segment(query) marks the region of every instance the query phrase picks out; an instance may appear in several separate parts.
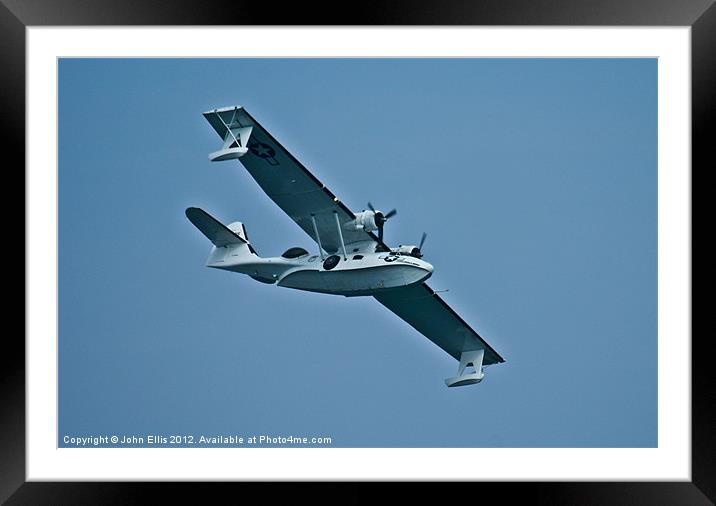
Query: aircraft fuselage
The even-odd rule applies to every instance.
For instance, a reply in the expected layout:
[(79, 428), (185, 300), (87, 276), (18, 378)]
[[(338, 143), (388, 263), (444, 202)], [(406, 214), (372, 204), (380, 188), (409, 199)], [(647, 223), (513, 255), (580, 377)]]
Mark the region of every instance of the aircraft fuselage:
[(348, 296), (370, 295), (394, 288), (399, 288), (425, 281), (432, 275), (433, 266), (427, 262), (415, 257), (386, 252), (374, 253), (352, 253), (345, 257), (339, 253), (320, 256), (306, 254), (296, 258), (275, 257), (263, 258), (254, 254), (246, 255), (245, 246), (231, 247), (214, 247), (206, 266), (239, 273), (246, 274), (259, 281), (295, 289)]

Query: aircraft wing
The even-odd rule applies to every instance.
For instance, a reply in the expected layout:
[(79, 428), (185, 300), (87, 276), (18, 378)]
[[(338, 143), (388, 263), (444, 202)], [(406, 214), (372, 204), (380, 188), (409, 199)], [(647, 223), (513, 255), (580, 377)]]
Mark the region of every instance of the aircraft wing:
[(374, 296), (378, 301), (456, 359), (460, 361), (462, 352), (484, 350), (483, 365), (505, 362), (503, 358), (440, 297), (425, 283), (389, 291)]
[(347, 207), (320, 181), (312, 174), (243, 108), (236, 106), (208, 111), (202, 114), (225, 142), (222, 149), (210, 155), (211, 160), (224, 160), (238, 158), (268, 196), (315, 241), (320, 244), (327, 253), (335, 253), (341, 249), (336, 217), (341, 225), (343, 240), (349, 253), (355, 248), (365, 250), (380, 245), (389, 250), (373, 233), (343, 225), (355, 219), (354, 213)]

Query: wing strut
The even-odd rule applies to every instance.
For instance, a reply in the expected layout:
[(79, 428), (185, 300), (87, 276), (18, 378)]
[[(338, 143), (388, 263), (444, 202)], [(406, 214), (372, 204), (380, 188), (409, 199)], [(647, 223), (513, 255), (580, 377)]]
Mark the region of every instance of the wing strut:
[(315, 214), (311, 213), (311, 218), (316, 239), (319, 249), (319, 255), (322, 261), (323, 260), (324, 260), (323, 254), (323, 250), (319, 233), (317, 227), (315, 218)]
[(217, 111), (215, 113), (216, 115), (222, 123), (230, 135), (238, 146), (242, 146), (239, 140), (229, 126), (234, 123), (236, 117), (237, 109), (235, 106), (232, 117), (228, 125)]
[(337, 211), (334, 211), (334, 215), (339, 236), (344, 258), (344, 261), (347, 260), (347, 255), (345, 245), (341, 228), (340, 221), (338, 216)]

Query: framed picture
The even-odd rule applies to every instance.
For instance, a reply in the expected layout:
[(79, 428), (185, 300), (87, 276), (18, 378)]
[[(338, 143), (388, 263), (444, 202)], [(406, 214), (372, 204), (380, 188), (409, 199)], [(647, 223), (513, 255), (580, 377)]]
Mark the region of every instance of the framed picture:
[[(266, 27), (258, 14), (228, 18), (189, 5), (128, 11), (113, 3), (85, 6), (8, 3), (2, 12), (7, 78), (9, 146), (26, 134), (26, 340), (10, 356), (27, 358), (6, 371), (9, 380), (5, 454), (10, 458), (2, 496), (17, 504), (56, 501), (112, 502), (142, 495), (141, 481), (319, 481), (481, 481), (495, 497), (549, 494), (550, 502), (611, 503), (628, 496), (637, 502), (703, 503), (713, 496), (713, 438), (707, 399), (710, 376), (690, 323), (690, 171), (708, 153), (705, 129), (712, 120), (714, 7), (696, 2), (637, 14), (623, 7), (551, 9), (517, 6), (508, 16), (495, 7), (441, 9), (440, 13), (384, 10), (356, 13), (351, 20), (322, 16), (319, 28), (308, 12), (278, 11)], [(372, 259), (385, 267), (423, 268), (426, 294), (406, 302), (383, 284), (353, 294), (353, 285), (292, 286), (277, 264), (321, 263), (317, 273)], [(336, 228), (306, 203), (309, 192), (329, 199)], [(452, 324), (465, 339), (456, 352), (439, 332)], [(285, 186), (307, 182), (299, 203)], [(242, 267), (241, 247), (252, 260), (250, 272)]]

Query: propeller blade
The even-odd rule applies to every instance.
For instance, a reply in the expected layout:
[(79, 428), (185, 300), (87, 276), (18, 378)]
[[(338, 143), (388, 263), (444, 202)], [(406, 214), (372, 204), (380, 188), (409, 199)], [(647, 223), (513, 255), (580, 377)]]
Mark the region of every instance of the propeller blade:
[(385, 214), (375, 209), (371, 202), (367, 202), (367, 206), (374, 214), (373, 218), (378, 230), (378, 236), (380, 241), (383, 242), (384, 225), (387, 220), (397, 214), (397, 209), (393, 209)]
[(419, 245), (418, 249), (422, 250), (423, 245), (427, 236), (426, 232), (423, 232)]

